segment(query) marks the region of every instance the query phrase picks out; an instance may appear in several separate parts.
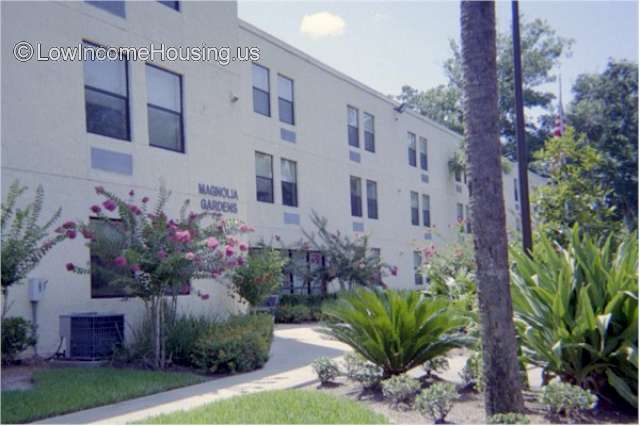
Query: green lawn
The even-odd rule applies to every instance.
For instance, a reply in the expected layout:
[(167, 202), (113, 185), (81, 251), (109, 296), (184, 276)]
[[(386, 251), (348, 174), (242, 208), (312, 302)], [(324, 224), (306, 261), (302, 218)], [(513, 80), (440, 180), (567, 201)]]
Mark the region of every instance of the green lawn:
[(205, 377), (189, 373), (147, 371), (143, 370), (104, 368), (59, 368), (39, 371), (33, 374), (34, 384), (33, 389), (22, 391), (2, 391), (1, 396), (1, 420), (2, 424), (13, 423), (24, 423), (44, 418), (151, 394), (204, 381)]
[(186, 411), (180, 411), (147, 419), (142, 423), (149, 424), (389, 424), (384, 416), (375, 413), (354, 401), (335, 397), (318, 391), (306, 390), (280, 390), (278, 391), (268, 391), (235, 397), (219, 401), (194, 409)]

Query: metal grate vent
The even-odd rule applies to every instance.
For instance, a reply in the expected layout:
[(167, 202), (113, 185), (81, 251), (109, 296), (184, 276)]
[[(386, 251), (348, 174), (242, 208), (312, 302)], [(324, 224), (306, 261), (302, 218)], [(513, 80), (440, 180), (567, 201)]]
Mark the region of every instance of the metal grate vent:
[(124, 338), (124, 315), (120, 314), (80, 313), (82, 314), (60, 315), (60, 329), (61, 335), (65, 340), (67, 358), (82, 360), (95, 360), (107, 358), (113, 353), (114, 348), (123, 344)]

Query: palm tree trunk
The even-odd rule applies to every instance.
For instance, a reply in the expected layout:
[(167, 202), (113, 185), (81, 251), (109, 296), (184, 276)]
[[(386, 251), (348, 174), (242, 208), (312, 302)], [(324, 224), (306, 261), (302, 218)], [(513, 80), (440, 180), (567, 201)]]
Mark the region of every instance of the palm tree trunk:
[(468, 171), (473, 189), (470, 201), (471, 207), (471, 224), (473, 231), (477, 272), (477, 282), (483, 352), (484, 374), (486, 382), (485, 399), (485, 409), (487, 416), (505, 412), (522, 412), (524, 408), (520, 382), (516, 340), (509, 283), (507, 240), (500, 154), (496, 51), (495, 7), (494, 2), (461, 1), (461, 31), (464, 83), (464, 116)]

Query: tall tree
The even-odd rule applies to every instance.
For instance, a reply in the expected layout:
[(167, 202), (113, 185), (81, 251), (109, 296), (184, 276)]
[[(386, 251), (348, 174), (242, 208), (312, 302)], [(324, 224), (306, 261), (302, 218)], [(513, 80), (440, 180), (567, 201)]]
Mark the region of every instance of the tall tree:
[[(544, 20), (537, 19), (522, 24), (521, 44), (523, 63), (523, 98), (525, 109), (540, 108), (547, 111), (538, 117), (537, 122), (527, 121), (526, 136), (530, 154), (541, 148), (553, 129), (553, 115), (550, 110), (555, 97), (552, 93), (542, 90), (540, 86), (555, 80), (552, 70), (559, 62), (562, 56), (570, 51), (573, 40), (559, 36)], [(402, 86), (402, 93), (396, 98), (415, 110), (457, 132), (462, 132), (463, 124), (462, 103), (463, 89), (461, 49), (455, 41), (450, 40), (451, 57), (444, 62), (444, 69), (449, 83), (423, 91), (407, 86)], [(512, 39), (511, 33), (497, 35), (497, 65), (499, 97), (499, 129), (503, 144), (503, 153), (512, 159), (516, 158), (515, 123)]]
[(474, 238), (478, 300), (479, 304), (485, 383), (485, 409), (487, 416), (505, 412), (520, 412), (524, 409), (517, 354), (517, 347), (509, 282), (507, 239), (500, 159), (498, 93), (496, 50), (495, 4), (491, 2), (462, 1), (461, 8), (462, 70), (465, 97), (463, 101), (469, 178), (474, 189), (471, 196), (471, 223)]
[(629, 228), (637, 227), (638, 213), (637, 209), (638, 201), (638, 65), (627, 61), (617, 61), (611, 60), (602, 74), (583, 74), (578, 77), (573, 87), (574, 99), (569, 108), (569, 121), (575, 128), (577, 133), (584, 134), (589, 142), (605, 159), (596, 171), (599, 180), (610, 191), (607, 199), (608, 205), (615, 208), (616, 217), (624, 220)]

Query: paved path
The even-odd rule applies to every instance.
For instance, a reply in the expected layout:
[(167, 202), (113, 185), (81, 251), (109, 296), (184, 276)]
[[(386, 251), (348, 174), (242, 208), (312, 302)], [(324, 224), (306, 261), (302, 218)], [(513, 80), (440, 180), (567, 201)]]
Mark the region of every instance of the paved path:
[(322, 356), (333, 358), (340, 357), (349, 348), (345, 345), (331, 340), (315, 331), (313, 326), (277, 326), (270, 359), (263, 369), (213, 380), (199, 384), (117, 403), (76, 412), (43, 420), (36, 423), (45, 424), (122, 424), (136, 422), (151, 416), (192, 408), (214, 401), (244, 394), (266, 390), (284, 389), (306, 385), (316, 380), (316, 376), (309, 365), (315, 359)]

